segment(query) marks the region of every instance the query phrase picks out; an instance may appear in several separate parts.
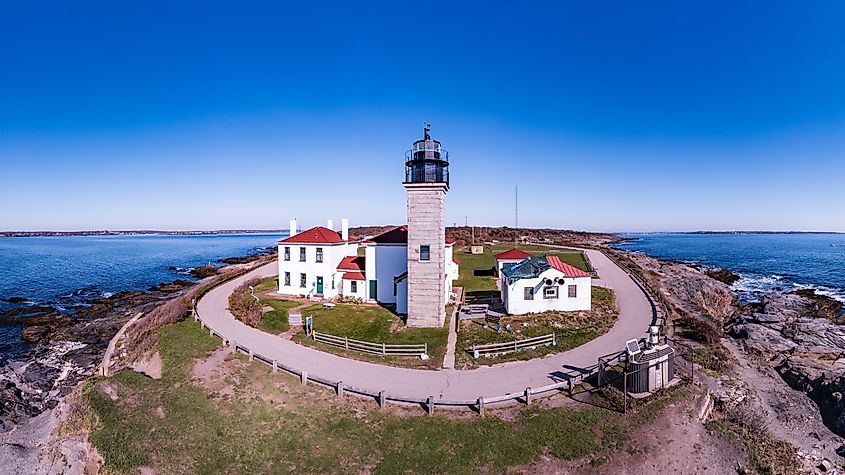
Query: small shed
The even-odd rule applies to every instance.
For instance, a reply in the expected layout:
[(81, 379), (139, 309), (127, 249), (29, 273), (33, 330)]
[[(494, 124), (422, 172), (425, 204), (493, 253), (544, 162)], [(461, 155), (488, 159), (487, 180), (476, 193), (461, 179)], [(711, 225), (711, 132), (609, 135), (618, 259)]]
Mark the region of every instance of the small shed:
[(495, 257), (496, 273), (498, 274), (505, 265), (518, 263), (532, 256), (531, 254), (516, 248), (511, 248), (511, 249), (495, 254), (494, 259)]
[(631, 357), (629, 362), (627, 387), (630, 393), (649, 393), (669, 386), (675, 377), (675, 351), (668, 345), (654, 345)]

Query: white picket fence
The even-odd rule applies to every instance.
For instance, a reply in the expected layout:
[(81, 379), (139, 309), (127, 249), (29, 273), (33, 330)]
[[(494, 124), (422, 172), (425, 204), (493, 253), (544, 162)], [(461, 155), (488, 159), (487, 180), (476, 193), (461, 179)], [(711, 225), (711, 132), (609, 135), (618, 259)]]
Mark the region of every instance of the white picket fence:
[(396, 344), (376, 343), (363, 341), (312, 331), (311, 335), (314, 341), (346, 349), (372, 354), (387, 356), (428, 356), (427, 347), (427, 343), (419, 344)]
[(556, 338), (554, 333), (546, 335), (519, 340), (515, 340), (511, 342), (487, 344), (483, 345), (473, 345), (469, 350), (475, 359), (481, 356), (488, 356), (492, 355), (523, 351), (523, 350), (536, 348), (537, 346), (546, 345), (556, 346)]

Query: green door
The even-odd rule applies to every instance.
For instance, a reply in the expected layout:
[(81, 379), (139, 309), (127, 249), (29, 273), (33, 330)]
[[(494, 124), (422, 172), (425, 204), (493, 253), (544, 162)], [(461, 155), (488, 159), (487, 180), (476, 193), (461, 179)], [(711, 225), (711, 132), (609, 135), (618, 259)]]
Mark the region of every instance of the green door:
[(316, 292), (319, 296), (323, 294), (323, 277), (321, 276), (317, 276), (316, 279)]
[(377, 300), (377, 287), (376, 280), (370, 280), (369, 283), (369, 298), (375, 300)]

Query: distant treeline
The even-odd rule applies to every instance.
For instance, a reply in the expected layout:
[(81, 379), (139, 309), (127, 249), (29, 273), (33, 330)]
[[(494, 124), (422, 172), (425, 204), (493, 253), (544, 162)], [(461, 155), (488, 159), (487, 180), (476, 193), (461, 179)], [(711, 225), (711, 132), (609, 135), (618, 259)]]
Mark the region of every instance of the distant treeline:
[(146, 230), (111, 231), (107, 230), (85, 231), (8, 231), (0, 232), (0, 237), (42, 237), (65, 236), (122, 236), (145, 235), (212, 235), (235, 234), (287, 234), (289, 230), (283, 229), (281, 230), (224, 230), (202, 231), (168, 231)]

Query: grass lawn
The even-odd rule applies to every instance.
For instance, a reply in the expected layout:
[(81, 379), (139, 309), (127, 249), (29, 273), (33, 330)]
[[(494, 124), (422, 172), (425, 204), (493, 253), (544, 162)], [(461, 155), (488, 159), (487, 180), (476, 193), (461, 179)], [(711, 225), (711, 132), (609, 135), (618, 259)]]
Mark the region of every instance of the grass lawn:
[(564, 262), (589, 272), (590, 268), (583, 253), (579, 251), (570, 251), (535, 245), (528, 245), (498, 244), (494, 246), (485, 245), (483, 254), (472, 254), (468, 252), (455, 252), (455, 256), (460, 262), (460, 272), (459, 279), (455, 281), (453, 285), (464, 288), (468, 295), (476, 294), (476, 295), (491, 291), (496, 291), (496, 286), (493, 271), (495, 264), (495, 254), (515, 247), (536, 255), (544, 253), (557, 256)]
[(334, 308), (326, 308), (319, 304), (307, 308), (302, 311), (303, 318), (309, 315), (313, 316), (313, 327), (316, 331), (338, 336), (376, 343), (399, 344), (428, 344), (429, 359), (424, 361), (414, 357), (385, 357), (347, 350), (329, 345), (318, 343), (301, 333), (294, 336), (294, 341), (326, 351), (357, 359), (405, 367), (428, 368), (436, 369), (441, 367), (445, 354), (449, 328), (407, 328), (399, 317), (383, 307), (346, 304), (339, 304)]
[[(470, 367), (516, 360), (527, 360), (548, 354), (566, 351), (581, 345), (607, 332), (613, 325), (618, 317), (618, 311), (612, 290), (599, 287), (592, 287), (592, 307), (591, 311), (569, 312), (548, 312), (518, 316), (507, 316), (502, 319), (502, 327), (509, 323), (514, 330), (498, 333), (489, 328), (483, 328), (484, 319), (463, 320), (459, 329), (456, 353), (456, 367)], [(535, 349), (487, 357), (483, 356), (476, 360), (465, 350), (475, 344), (499, 343), (545, 335), (556, 333), (556, 346), (540, 346)]]
[(163, 377), (157, 381), (129, 370), (85, 384), (83, 400), (92, 413), (90, 441), (103, 456), (107, 473), (138, 473), (138, 467), (150, 467), (163, 474), (226, 473), (445, 473), (450, 474), (505, 473), (509, 467), (522, 466), (548, 457), (576, 461), (581, 466), (602, 464), (606, 456), (625, 451), (628, 444), (635, 445), (634, 431), (641, 429), (629, 412), (627, 419), (617, 412), (586, 405), (579, 409), (547, 407), (541, 402), (528, 408), (492, 409), (484, 419), (469, 413), (423, 415), (419, 409), (392, 406), (380, 411), (374, 403), (349, 396), (337, 399), (329, 388), (300, 385), (295, 377), (271, 371), (266, 365), (230, 355), (197, 379), (191, 376), (196, 359), (205, 357), (220, 343), (192, 321), (185, 321), (162, 328), (159, 349), (163, 362)]

